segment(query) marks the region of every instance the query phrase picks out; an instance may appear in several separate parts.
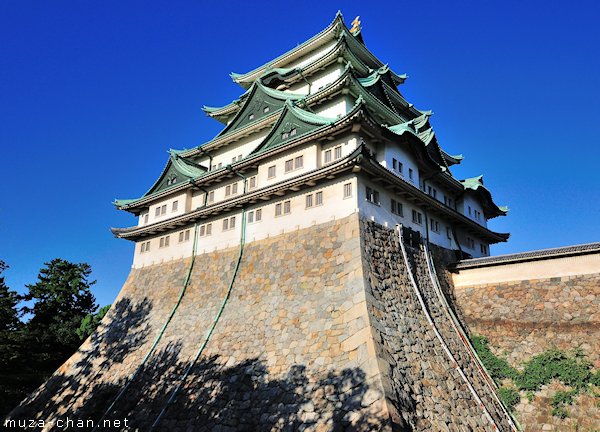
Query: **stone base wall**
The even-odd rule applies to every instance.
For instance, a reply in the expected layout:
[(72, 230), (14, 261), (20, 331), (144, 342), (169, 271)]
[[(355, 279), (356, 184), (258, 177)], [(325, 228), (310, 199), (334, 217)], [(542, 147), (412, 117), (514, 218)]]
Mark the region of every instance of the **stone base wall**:
[[(383, 373), (386, 396), (390, 402), (392, 414), (399, 417), (397, 421), (409, 430), (422, 431), (458, 431), (466, 430), (481, 431), (491, 430), (511, 431), (510, 421), (494, 397), (493, 390), (486, 384), (475, 363), (453, 328), (444, 306), (435, 294), (422, 246), (415, 248), (405, 245), (411, 268), (405, 266), (397, 232), (363, 220), (361, 226), (369, 308), (380, 366)], [(442, 344), (435, 334), (433, 326), (427, 320), (426, 313), (430, 314), (434, 324), (469, 382), (485, 406), (480, 405), (469, 390), (467, 382), (461, 377), (454, 362), (444, 351)], [(412, 271), (420, 294), (426, 303), (424, 311), (409, 279), (409, 271)], [(486, 411), (491, 416), (493, 423), (486, 415)]]
[[(458, 307), (472, 334), (482, 335), (489, 339), (491, 349), (499, 356), (507, 359), (513, 366), (518, 367), (536, 355), (554, 347), (566, 351), (581, 349), (596, 369), (600, 367), (600, 282), (600, 273), (540, 279), (511, 281), (484, 285), (455, 287), (455, 293)], [(600, 431), (600, 410), (597, 397), (585, 393), (576, 397), (574, 405), (566, 407), (571, 416), (564, 420), (552, 415), (551, 399), (556, 391), (565, 388), (554, 381), (541, 389), (530, 403), (524, 396), (516, 408), (517, 416), (526, 431)]]
[(489, 338), (491, 344), (503, 352), (512, 364), (519, 364), (534, 355), (554, 346), (564, 350), (581, 348), (596, 367), (600, 367), (600, 277), (600, 273), (584, 275), (560, 277), (544, 279), (504, 282), (496, 284), (461, 287), (456, 288), (456, 294), (459, 306), (472, 332), (484, 335)]
[[(494, 431), (487, 412), (501, 431), (510, 431), (510, 426), (442, 310), (443, 305), (434, 297), (422, 249), (409, 252), (421, 295), (427, 298), (427, 307), (456, 359), (457, 365), (447, 357), (413, 291), (395, 231), (361, 220), (356, 215), (246, 245), (230, 297), (226, 294), (240, 250), (236, 247), (132, 271), (119, 296), (95, 334), (40, 388), (11, 413), (10, 418), (49, 420), (66, 417), (98, 421), (135, 372), (135, 376), (106, 419), (128, 421), (128, 429), (121, 426), (114, 429), (148, 431), (188, 368), (190, 373), (156, 430), (183, 431), (344, 430), (367, 431)], [(191, 280), (177, 309), (144, 367), (138, 370), (178, 300), (192, 262)], [(209, 342), (196, 363), (192, 361), (225, 300), (225, 306)], [(459, 365), (483, 402), (480, 406), (457, 371)]]

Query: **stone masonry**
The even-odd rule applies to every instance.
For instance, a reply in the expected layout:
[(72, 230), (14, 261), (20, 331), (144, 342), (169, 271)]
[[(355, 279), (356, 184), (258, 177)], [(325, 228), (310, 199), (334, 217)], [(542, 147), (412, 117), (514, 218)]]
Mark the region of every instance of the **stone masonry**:
[[(495, 430), (484, 412), (488, 412), (500, 431), (511, 431), (509, 421), (452, 328), (439, 300), (432, 297), (421, 249), (409, 250), (421, 294), (427, 298), (427, 308), (456, 359), (456, 366), (444, 354), (412, 290), (395, 231), (362, 221), (357, 214), (345, 218), (246, 245), (234, 287), (212, 336), (157, 430), (182, 431), (344, 430), (367, 431), (476, 431)], [(48, 420), (66, 417), (98, 420), (142, 361), (176, 303), (193, 259), (189, 258), (133, 270), (99, 329), (50, 379), (11, 413), (10, 419), (34, 418)], [(148, 430), (198, 350), (225, 297), (239, 251), (238, 247), (197, 256), (193, 261), (191, 279), (181, 303), (150, 358), (106, 419), (117, 420), (128, 419), (128, 429), (120, 425), (113, 430)], [(458, 364), (485, 406), (478, 404), (457, 372)]]

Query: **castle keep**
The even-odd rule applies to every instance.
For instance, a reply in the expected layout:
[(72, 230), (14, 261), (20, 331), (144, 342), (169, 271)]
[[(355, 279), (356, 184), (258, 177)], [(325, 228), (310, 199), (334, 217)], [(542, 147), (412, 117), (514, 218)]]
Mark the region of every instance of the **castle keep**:
[[(450, 170), (463, 159), (441, 148), (430, 122), (431, 112), (416, 109), (397, 89), (407, 78), (394, 72), (366, 48), (358, 18), (348, 28), (339, 13), (327, 28), (292, 50), (245, 74), (232, 74), (232, 80), (245, 90), (238, 99), (220, 108), (204, 107), (206, 114), (225, 125), (212, 140), (192, 149), (170, 150), (167, 163), (156, 181), (141, 198), (115, 201), (116, 207), (137, 216), (136, 226), (112, 229), (117, 237), (135, 242), (133, 268), (117, 299), (95, 334), (41, 387), (10, 414), (10, 418), (48, 420), (63, 416), (91, 419), (99, 426), (106, 420), (128, 419), (128, 426), (116, 429), (146, 431), (248, 431), (281, 430), (336, 431), (515, 431), (519, 427), (497, 396), (497, 388), (470, 345), (467, 322), (479, 333), (495, 336), (493, 326), (500, 321), (512, 330), (520, 318), (509, 318), (501, 303), (506, 282), (529, 309), (536, 306), (516, 279), (543, 280), (549, 269), (536, 273), (511, 271), (512, 279), (490, 274), (489, 245), (508, 240), (508, 234), (491, 231), (487, 221), (508, 211), (495, 204), (481, 176), (460, 180)], [(590, 273), (584, 279), (597, 288), (597, 276), (584, 263), (577, 275), (563, 272), (548, 278), (564, 284), (560, 300), (570, 296), (569, 277)], [(496, 340), (516, 357), (542, 343), (536, 340), (523, 348), (497, 334)], [(597, 267), (600, 248), (584, 255)], [(592, 312), (587, 318), (576, 316), (594, 328), (598, 317)], [(541, 311), (527, 327), (546, 320)], [(581, 301), (593, 312), (596, 298)], [(540, 282), (536, 292), (546, 296), (547, 286)], [(498, 321), (488, 322), (482, 304)], [(465, 257), (454, 269), (454, 277), (445, 269)], [(531, 340), (524, 331), (514, 337)]]
[(113, 230), (116, 236), (136, 242), (134, 268), (192, 256), (195, 243), (198, 254), (239, 244), (242, 228), (247, 242), (275, 236), (291, 229), (303, 228), (345, 217), (358, 211), (363, 217), (389, 227), (400, 223), (420, 233), (434, 244), (450, 249), (461, 250), (473, 257), (489, 255), (489, 244), (507, 240), (508, 235), (494, 232), (487, 228), (487, 221), (507, 211), (495, 204), (481, 176), (463, 180), (452, 177), (451, 166), (460, 163), (462, 156), (452, 156), (441, 148), (429, 121), (432, 112), (418, 110), (402, 96), (398, 89), (407, 76), (394, 73), (365, 47), (358, 21), (348, 30), (339, 14), (328, 27), (306, 42), (251, 72), (231, 75), (234, 81), (247, 91), (238, 99), (220, 108), (204, 107), (206, 114), (226, 125), (217, 136), (203, 145), (187, 150), (172, 150), (164, 170), (149, 191), (138, 199), (115, 201), (116, 207), (139, 216), (137, 226)]

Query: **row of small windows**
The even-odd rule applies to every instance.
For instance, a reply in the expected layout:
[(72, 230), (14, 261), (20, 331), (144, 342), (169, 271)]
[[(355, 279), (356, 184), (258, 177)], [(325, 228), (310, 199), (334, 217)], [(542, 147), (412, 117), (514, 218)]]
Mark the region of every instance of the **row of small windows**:
[[(155, 208), (155, 217), (158, 217), (166, 214), (167, 210), (167, 206), (168, 205), (164, 204)], [(177, 200), (172, 202), (171, 207), (171, 211), (175, 213), (178, 209), (178, 202)], [(148, 221), (148, 214), (146, 214), (144, 220), (146, 224)]]
[(319, 206), (323, 204), (323, 193), (322, 191), (311, 194), (307, 194), (305, 198), (306, 208), (310, 208), (314, 206)]
[[(270, 111), (270, 107), (268, 106), (266, 106), (262, 108), (262, 112), (264, 113), (268, 113)], [(255, 118), (255, 113), (250, 113), (248, 116), (248, 120), (254, 120)]]
[[(310, 208), (323, 205), (324, 199), (323, 190), (305, 195), (305, 200), (306, 208)], [(291, 200), (287, 200), (280, 203), (275, 204), (275, 217), (291, 214)], [(262, 221), (262, 209), (247, 211), (247, 223), (253, 223)], [(234, 229), (236, 226), (236, 217), (233, 216), (222, 220), (222, 231), (228, 231)], [(211, 236), (212, 232), (212, 222), (199, 226), (199, 237)], [(352, 196), (352, 183), (345, 183), (343, 186), (343, 197), (348, 198)], [(190, 237), (190, 229), (179, 232), (179, 243), (189, 241)], [(159, 248), (168, 247), (170, 242), (170, 235), (159, 238)], [(141, 252), (146, 252), (150, 250), (150, 241), (141, 243)], [(209, 202), (211, 194), (213, 191), (209, 195)]]
[(478, 221), (482, 220), (482, 214), (479, 210), (475, 209), (471, 209), (473, 208), (470, 206), (468, 206), (468, 215), (470, 216), (474, 216), (475, 220), (479, 220)]
[(217, 163), (219, 164), (213, 164), (212, 166), (212, 170), (214, 170), (222, 168), (222, 162)]
[[(398, 160), (394, 158), (392, 158), (392, 170), (398, 174), (404, 176), (404, 168), (403, 163)], [(414, 170), (411, 168), (408, 169), (409, 180), (414, 180)]]
[(297, 169), (303, 168), (303, 156), (301, 155), (292, 159), (286, 160), (284, 165), (285, 169), (284, 168), (285, 173), (287, 173)]
[(342, 156), (342, 146), (340, 145), (341, 146), (336, 146), (333, 150), (332, 152), (332, 149), (325, 150), (324, 155), (324, 163), (328, 163), (341, 158)]
[(227, 185), (225, 188), (225, 195), (226, 197), (232, 195), (234, 195), (238, 193), (238, 183), (234, 183), (230, 185)]
[(232, 159), (232, 163), (234, 163), (238, 162), (242, 160), (242, 156), (241, 154), (236, 157), (235, 155)]

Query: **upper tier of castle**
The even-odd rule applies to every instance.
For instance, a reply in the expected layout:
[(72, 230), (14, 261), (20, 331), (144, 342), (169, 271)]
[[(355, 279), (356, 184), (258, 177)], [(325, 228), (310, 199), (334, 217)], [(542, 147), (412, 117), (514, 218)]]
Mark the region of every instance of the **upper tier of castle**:
[(242, 233), (248, 242), (343, 217), (355, 212), (384, 225), (402, 224), (420, 232), (433, 243), (449, 249), (459, 249), (474, 257), (489, 256), (489, 245), (507, 240), (509, 235), (492, 231), (487, 226), (487, 220), (507, 213), (507, 209), (496, 205), (481, 176), (462, 180), (453, 177), (450, 167), (461, 162), (462, 156), (451, 155), (442, 149), (430, 124), (431, 112), (418, 110), (404, 98), (397, 87), (406, 81), (406, 76), (396, 74), (365, 47), (358, 18), (349, 29), (338, 12), (332, 23), (310, 39), (264, 65), (244, 74), (231, 74), (233, 80), (246, 90), (238, 99), (222, 107), (204, 107), (205, 114), (226, 125), (216, 137), (197, 147), (185, 150), (170, 150), (167, 163), (157, 180), (141, 198), (115, 201), (116, 208), (138, 215), (137, 226), (112, 229), (115, 236), (136, 242), (134, 268), (239, 244)]

